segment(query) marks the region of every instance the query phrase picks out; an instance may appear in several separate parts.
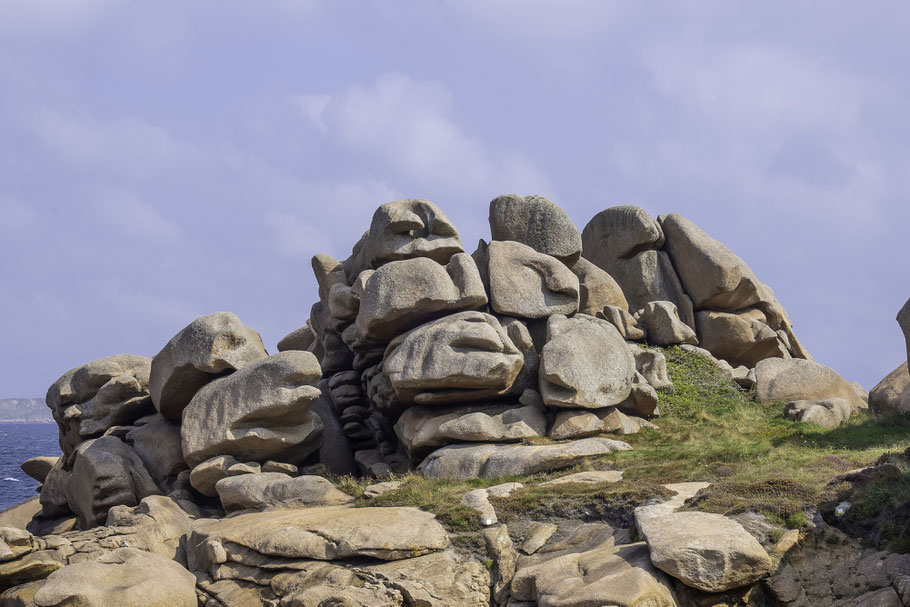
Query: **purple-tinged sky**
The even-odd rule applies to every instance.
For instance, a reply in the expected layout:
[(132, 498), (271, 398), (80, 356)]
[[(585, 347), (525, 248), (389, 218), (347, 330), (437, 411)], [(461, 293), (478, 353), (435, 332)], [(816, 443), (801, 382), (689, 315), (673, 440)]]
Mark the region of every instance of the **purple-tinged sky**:
[(817, 359), (870, 388), (906, 356), (895, 314), (910, 294), (910, 116), (909, 5), (903, 2), (641, 2), (500, 0), (343, 2), (308, 0), (217, 1), (0, 0), (0, 381), (0, 397), (42, 396), (51, 382), (71, 367), (121, 351), (153, 355), (192, 318), (230, 309), (259, 332), (272, 352), (277, 339), (305, 322), (316, 291), (308, 260), (320, 250), (344, 259), (383, 201), (418, 196), (436, 202), (458, 226), (468, 252), (488, 233), (488, 202), (500, 193), (543, 194), (562, 206), (581, 229), (598, 210), (617, 204), (637, 204), (652, 213), (681, 212), (744, 258), (787, 308), (800, 338)]

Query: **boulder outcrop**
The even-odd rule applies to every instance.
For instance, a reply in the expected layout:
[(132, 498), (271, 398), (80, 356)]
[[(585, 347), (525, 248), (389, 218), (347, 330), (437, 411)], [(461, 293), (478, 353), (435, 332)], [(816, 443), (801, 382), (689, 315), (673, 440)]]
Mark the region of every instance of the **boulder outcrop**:
[(257, 332), (243, 325), (237, 316), (228, 312), (219, 312), (195, 320), (175, 335), (151, 361), (149, 384), (152, 400), (156, 408), (165, 418), (179, 421), (183, 410), (201, 387), (221, 374), (239, 369), (268, 355)]
[(867, 403), (859, 396), (854, 388), (849, 384), (834, 370), (813, 361), (798, 359), (769, 358), (758, 363), (755, 368), (756, 380), (756, 394), (759, 400), (766, 403), (778, 401), (786, 402), (800, 400), (819, 401), (832, 398), (843, 398), (849, 402), (853, 411), (867, 408)]
[(542, 196), (522, 196), (507, 194), (493, 199), (490, 204), (489, 217), (492, 240), (497, 241), (515, 241), (529, 246), (539, 252), (556, 258), (571, 267), (580, 256), (582, 244), (579, 232), (567, 215), (561, 208)]
[[(412, 198), (382, 204), (345, 261), (319, 252), (310, 260), (319, 296), (270, 357), (257, 332), (226, 311), (201, 317), (177, 333), (154, 358), (119, 354), (72, 369), (54, 383), (46, 398), (59, 429), (62, 456), (29, 460), (22, 469), (42, 483), (38, 500), (1, 518), (0, 553), (0, 605), (203, 605), (207, 607), (450, 606), (598, 605), (668, 607), (736, 602), (759, 584), (775, 596), (788, 594), (784, 578), (763, 582), (797, 538), (770, 555), (750, 533), (759, 528), (746, 518), (677, 510), (708, 483), (656, 486), (640, 483), (640, 466), (623, 471), (631, 444), (612, 438), (649, 429), (629, 441), (648, 449), (661, 429), (651, 421), (664, 408), (678, 415), (680, 403), (704, 386), (672, 382), (686, 365), (687, 352), (707, 357), (729, 384), (716, 393), (754, 388), (758, 401), (788, 402), (787, 417), (833, 427), (866, 405), (864, 391), (808, 357), (779, 301), (741, 259), (690, 221), (676, 214), (653, 218), (637, 206), (611, 207), (595, 215), (581, 234), (563, 210), (542, 196), (503, 195), (490, 203), (491, 238), (467, 255), (453, 223), (432, 202)], [(906, 412), (910, 378), (905, 364), (887, 377), (868, 397), (877, 413)], [(888, 602), (903, 591), (878, 585), (861, 596)], [(910, 327), (910, 301), (898, 321)], [(633, 541), (632, 517), (645, 541)], [(721, 477), (726, 465), (706, 472)], [(677, 496), (659, 503), (669, 489)]]
[(578, 315), (571, 319), (558, 315), (552, 315), (547, 324), (547, 341), (541, 352), (540, 377), (540, 392), (546, 405), (558, 407), (585, 408), (601, 408), (619, 404), (629, 396), (636, 371), (634, 358), (626, 346), (622, 337), (612, 324), (593, 317)]
[(718, 592), (751, 584), (770, 573), (773, 564), (771, 559), (760, 543), (738, 523), (722, 515), (702, 512), (675, 512), (666, 515), (640, 521), (638, 529), (647, 542), (651, 561), (655, 566), (688, 586), (710, 592)]
[(496, 313), (514, 317), (532, 319), (546, 318), (553, 314), (574, 314), (579, 308), (579, 279), (568, 267), (555, 258), (539, 252), (524, 244), (512, 241), (493, 241), (488, 244), (481, 241), (480, 247), (474, 255), (483, 271), (490, 294), (490, 306)]
[(869, 393), (869, 407), (879, 415), (910, 415), (910, 372), (908, 372), (908, 363), (904, 362), (879, 382)]
[(308, 352), (287, 351), (257, 360), (231, 375), (210, 382), (198, 391), (184, 411), (181, 429), (183, 455), (188, 465), (194, 467), (208, 458), (219, 455), (230, 455), (242, 461), (264, 461), (272, 459), (296, 463), (302, 461), (319, 447), (322, 425), (321, 420), (309, 411), (309, 405), (322, 394), (315, 386), (322, 373), (314, 356)]

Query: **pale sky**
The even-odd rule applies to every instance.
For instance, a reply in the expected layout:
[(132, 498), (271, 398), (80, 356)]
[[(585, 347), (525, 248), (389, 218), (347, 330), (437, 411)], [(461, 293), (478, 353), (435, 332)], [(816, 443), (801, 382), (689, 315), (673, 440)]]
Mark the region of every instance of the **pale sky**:
[(815, 358), (869, 389), (902, 361), (906, 353), (895, 315), (910, 293), (910, 116), (909, 5), (904, 2), (604, 2), (511, 0), (382, 2), (267, 0), (250, 1), (0, 0), (0, 315), (4, 345), (0, 350), (0, 397), (39, 397), (63, 371), (117, 352), (153, 355), (180, 329), (198, 316), (227, 309), (260, 332), (270, 352), (281, 337), (304, 323), (317, 296), (309, 260), (318, 251), (345, 258), (381, 202), (408, 197), (432, 199), (453, 220), (469, 253), (488, 233), (488, 203), (500, 193), (543, 194), (564, 208), (580, 229), (601, 209), (635, 203), (653, 214), (680, 212), (741, 256), (787, 308), (797, 334)]

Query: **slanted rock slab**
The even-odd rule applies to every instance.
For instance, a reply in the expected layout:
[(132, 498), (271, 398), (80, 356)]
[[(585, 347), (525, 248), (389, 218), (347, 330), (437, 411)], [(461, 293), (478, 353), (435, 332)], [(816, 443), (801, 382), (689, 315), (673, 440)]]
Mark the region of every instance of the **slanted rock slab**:
[(190, 570), (211, 572), (224, 563), (254, 563), (260, 566), (271, 559), (281, 564), (291, 559), (334, 560), (360, 556), (389, 560), (396, 560), (418, 556), (447, 548), (449, 541), (448, 536), (433, 514), (411, 507), (381, 507), (349, 508), (341, 506), (286, 509), (244, 514), (197, 525), (186, 542)]
[(328, 480), (319, 476), (306, 475), (293, 478), (281, 473), (273, 473), (248, 474), (240, 476), (229, 476), (216, 482), (216, 490), (226, 512), (237, 510), (257, 510), (280, 505), (284, 507), (295, 506), (325, 506), (349, 504), (355, 501), (353, 497), (340, 491)]
[(516, 475), (523, 475), (562, 469), (589, 458), (608, 454), (618, 450), (631, 450), (631, 446), (625, 442), (598, 437), (547, 445), (514, 445), (502, 444), (456, 445), (444, 447), (430, 454), (417, 469), (426, 477), (460, 480), (475, 478), (492, 478)]
[(258, 333), (244, 325), (236, 315), (228, 312), (218, 312), (197, 319), (176, 334), (152, 360), (149, 379), (149, 387), (154, 405), (165, 418), (180, 422), (182, 411), (201, 387), (225, 371), (239, 369), (268, 355)]
[(184, 412), (181, 430), (183, 455), (188, 465), (194, 467), (209, 458), (221, 455), (231, 455), (239, 461), (258, 461), (275, 460), (297, 463), (319, 448), (322, 426), (320, 419), (309, 411), (310, 405), (322, 393), (315, 385), (321, 377), (321, 368), (312, 353), (292, 350), (259, 359), (236, 372), (208, 383), (196, 394)]
[(771, 559), (760, 543), (738, 523), (722, 515), (702, 512), (676, 512), (644, 520), (639, 523), (639, 530), (647, 542), (653, 565), (691, 587), (708, 592), (718, 592), (752, 584), (770, 573), (773, 564)]

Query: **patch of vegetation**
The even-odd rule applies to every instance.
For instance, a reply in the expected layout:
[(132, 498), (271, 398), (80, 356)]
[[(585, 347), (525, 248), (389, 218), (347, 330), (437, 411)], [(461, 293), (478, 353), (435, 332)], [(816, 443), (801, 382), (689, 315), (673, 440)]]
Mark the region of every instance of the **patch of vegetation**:
[[(822, 505), (821, 511), (826, 521), (842, 528), (852, 534), (864, 537), (873, 547), (900, 552), (910, 552), (910, 448), (902, 454), (887, 454), (879, 459), (876, 466), (845, 478), (843, 482), (837, 484), (838, 491), (834, 497)], [(850, 506), (840, 512), (838, 506), (845, 502)]]
[(369, 500), (362, 497), (362, 489), (356, 506), (410, 506), (434, 513), (439, 521), (451, 532), (467, 532), (478, 531), (482, 528), (477, 511), (469, 507), (460, 505), (460, 499), (466, 493), (474, 489), (487, 487), (509, 479), (473, 479), (461, 482), (427, 479), (415, 473), (411, 473), (388, 479), (401, 481), (402, 485), (394, 491), (381, 495)]
[(690, 508), (727, 514), (751, 510), (764, 514), (780, 524), (799, 527), (808, 522), (804, 514), (836, 493), (837, 487), (830, 481), (848, 470), (868, 466), (887, 452), (910, 447), (910, 422), (903, 418), (880, 419), (869, 413), (859, 412), (837, 429), (822, 428), (811, 424), (788, 421), (783, 414), (785, 403), (761, 404), (734, 383), (724, 378), (710, 360), (674, 347), (663, 350), (675, 389), (674, 394), (659, 394), (660, 416), (653, 421), (661, 428), (623, 437), (635, 450), (608, 455), (608, 463), (624, 471), (624, 480), (620, 487), (643, 489), (665, 483), (688, 481), (709, 481), (715, 484), (690, 504)]
[(623, 485), (566, 483), (546, 486), (534, 485), (514, 491), (507, 497), (491, 498), (500, 520), (507, 523), (517, 519), (529, 519), (539, 521), (564, 518), (605, 521), (617, 527), (633, 527), (632, 513), (634, 508), (650, 500), (661, 501), (672, 496), (672, 492), (660, 486), (653, 486), (633, 489)]

